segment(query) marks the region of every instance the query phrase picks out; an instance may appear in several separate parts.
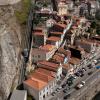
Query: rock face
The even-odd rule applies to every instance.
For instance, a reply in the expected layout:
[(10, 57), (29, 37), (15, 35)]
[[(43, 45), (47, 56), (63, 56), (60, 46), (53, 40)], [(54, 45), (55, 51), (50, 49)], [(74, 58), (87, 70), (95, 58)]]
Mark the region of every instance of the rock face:
[(11, 5), (19, 2), (21, 0), (0, 0), (0, 5), (7, 5), (11, 4)]
[(21, 39), (21, 33), (19, 24), (16, 21), (16, 19), (14, 15), (14, 11), (12, 7), (0, 7), (0, 100), (6, 100), (9, 95), (10, 91), (12, 91), (13, 86), (14, 87), (16, 81), (17, 84), (18, 80), (19, 70), (20, 65), (19, 60), (20, 56), (18, 55), (20, 55)]

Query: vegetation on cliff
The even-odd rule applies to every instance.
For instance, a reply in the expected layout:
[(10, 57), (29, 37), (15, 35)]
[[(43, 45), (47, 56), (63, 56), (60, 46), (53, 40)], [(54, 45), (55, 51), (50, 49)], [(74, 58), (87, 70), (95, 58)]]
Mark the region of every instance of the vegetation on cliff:
[(20, 24), (25, 24), (27, 21), (28, 16), (30, 7), (31, 5), (31, 0), (22, 0), (21, 2), (22, 6), (20, 10), (16, 10), (15, 13), (16, 16)]

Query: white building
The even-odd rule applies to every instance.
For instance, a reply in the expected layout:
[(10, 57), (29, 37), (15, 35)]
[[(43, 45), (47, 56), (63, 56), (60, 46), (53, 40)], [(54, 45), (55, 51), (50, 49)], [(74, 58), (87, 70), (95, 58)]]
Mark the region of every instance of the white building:
[(44, 60), (49, 60), (51, 57), (52, 59), (52, 57), (57, 49), (54, 45), (50, 45), (49, 44), (45, 45), (39, 48), (34, 48), (32, 51), (32, 61), (35, 62), (41, 61)]
[(61, 1), (58, 3), (58, 14), (61, 15), (66, 15), (68, 12), (68, 6), (65, 2)]
[(55, 78), (51, 72), (49, 70), (49, 72), (43, 69), (39, 69), (41, 68), (38, 69), (34, 71), (36, 72), (34, 72), (30, 75), (28, 79), (23, 82), (24, 86), (24, 89), (26, 89), (29, 95), (34, 96), (32, 97), (36, 100), (43, 100), (49, 96), (47, 95), (49, 95), (55, 90), (56, 86), (56, 82)]

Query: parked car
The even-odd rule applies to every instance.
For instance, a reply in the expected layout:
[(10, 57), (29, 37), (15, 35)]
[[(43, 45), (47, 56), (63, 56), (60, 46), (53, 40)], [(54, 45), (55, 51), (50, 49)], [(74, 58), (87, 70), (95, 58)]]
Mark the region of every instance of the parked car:
[(78, 84), (78, 86), (77, 84), (75, 88), (78, 89), (80, 89), (84, 86), (82, 84)]
[(85, 71), (86, 71), (86, 68), (83, 67), (82, 70)]
[(67, 85), (65, 84), (63, 84), (62, 87), (63, 88)]
[(66, 98), (70, 97), (70, 94), (66, 94), (68, 95), (64, 96), (64, 99), (68, 99)]
[(85, 81), (83, 81), (81, 82), (75, 86), (76, 89), (80, 89), (85, 85)]
[(73, 75), (69, 77), (72, 79), (76, 79), (76, 76)]
[(53, 97), (56, 93), (57, 92), (52, 92), (51, 96), (52, 95)]
[(87, 73), (89, 74), (87, 75), (90, 75), (94, 72), (91, 71)]
[(85, 72), (81, 69), (77, 72), (82, 73), (83, 73)]
[(100, 66), (96, 66), (97, 69), (100, 69)]
[(85, 85), (85, 81), (81, 81), (81, 84), (84, 85)]
[(58, 93), (60, 89), (58, 88), (56, 90)]
[(87, 66), (89, 69), (93, 68), (93, 66), (91, 64)]
[(92, 61), (96, 64), (97, 62), (97, 60)]
[(67, 90), (63, 90), (64, 93), (67, 93)]
[(84, 75), (85, 74), (81, 73), (80, 77), (83, 77)]
[(74, 74), (79, 77), (81, 75), (79, 74), (81, 73), (77, 72)]

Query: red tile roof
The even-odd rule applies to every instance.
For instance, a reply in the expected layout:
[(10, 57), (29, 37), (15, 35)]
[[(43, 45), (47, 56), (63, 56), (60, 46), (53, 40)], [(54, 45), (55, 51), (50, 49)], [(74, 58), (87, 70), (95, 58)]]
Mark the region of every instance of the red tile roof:
[(52, 34), (61, 34), (62, 36), (63, 32), (49, 32)]
[(64, 62), (64, 57), (56, 54), (51, 58), (60, 63), (62, 63)]
[(80, 63), (80, 59), (73, 57), (71, 57), (69, 61), (70, 64), (76, 65)]
[(54, 25), (56, 25), (63, 28), (63, 29), (66, 28), (66, 24), (55, 23)]
[(41, 54), (41, 53), (44, 54), (48, 52), (48, 51), (36, 48), (33, 48), (32, 51), (32, 55)]
[(49, 37), (47, 40), (52, 41), (59, 41), (61, 38), (54, 36)]
[(38, 62), (38, 64), (46, 66), (49, 66), (53, 68), (58, 68), (59, 66), (59, 64), (57, 64), (47, 61), (40, 61), (42, 62)]
[(45, 75), (50, 76), (55, 78), (56, 74), (55, 72), (47, 70), (48, 69), (38, 68), (34, 71), (41, 73)]
[(70, 57), (71, 56), (71, 52), (68, 50), (63, 49), (65, 48), (59, 48), (58, 51), (58, 53), (61, 53), (65, 55), (66, 56)]
[(54, 45), (47, 44), (45, 45), (40, 47), (40, 49), (48, 51), (51, 51), (56, 48), (55, 47)]
[(33, 32), (34, 35), (40, 35), (38, 36), (43, 35), (44, 35), (43, 32)]
[(47, 84), (47, 83), (39, 80), (35, 78), (30, 78), (26, 80), (23, 82), (23, 83), (34, 89), (39, 90), (43, 89)]
[[(46, 86), (48, 85), (48, 82), (52, 81), (54, 78), (53, 76), (51, 76), (51, 73), (48, 73), (46, 70), (45, 73), (42, 72), (40, 72), (43, 71), (43, 70), (40, 69), (35, 71), (35, 72), (31, 73), (31, 75), (30, 74), (28, 79), (24, 81), (24, 84), (25, 84), (37, 90), (39, 90), (43, 89)], [(45, 74), (45, 73), (47, 73)], [(40, 70), (41, 70), (41, 71)]]

